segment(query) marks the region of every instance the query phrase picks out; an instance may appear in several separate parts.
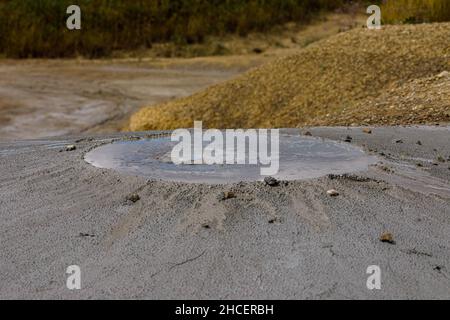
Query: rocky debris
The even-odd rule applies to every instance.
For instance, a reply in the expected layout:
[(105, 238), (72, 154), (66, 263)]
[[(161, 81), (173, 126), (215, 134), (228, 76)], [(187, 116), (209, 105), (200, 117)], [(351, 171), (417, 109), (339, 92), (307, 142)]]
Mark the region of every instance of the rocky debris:
[(306, 131), (304, 134), (304, 136), (312, 136), (312, 133), (310, 131)]
[(122, 138), (120, 138), (124, 141), (137, 141), (141, 140), (141, 137), (137, 136), (126, 136)]
[(389, 173), (393, 173), (395, 171), (392, 168), (385, 165), (379, 165), (378, 167), (382, 170)]
[(94, 138), (90, 137), (85, 137), (87, 138), (82, 138), (75, 140), (75, 143), (88, 142), (90, 142), (94, 141)]
[(344, 138), (344, 142), (351, 143), (353, 139), (350, 135), (347, 135), (345, 139)]
[(339, 196), (339, 192), (338, 191), (334, 189), (331, 189), (327, 191), (327, 195), (332, 196), (330, 197), (335, 197)]
[(419, 139), (416, 143), (417, 145), (422, 146), (422, 143)]
[(192, 96), (171, 101), (160, 105), (144, 107), (131, 117), (129, 128), (134, 131), (145, 130), (172, 129), (192, 126), (192, 119), (202, 119), (210, 128), (243, 127), (276, 127), (347, 126), (352, 124), (368, 126), (450, 122), (450, 78), (444, 70), (448, 70), (449, 42), (442, 39), (450, 39), (450, 23), (383, 26), (383, 32), (369, 34), (362, 28), (354, 29), (315, 43), (299, 50), (296, 54), (274, 60), (225, 83), (213, 86)]
[(380, 241), (384, 243), (395, 244), (395, 242), (392, 234), (390, 233), (383, 233), (380, 237)]
[(278, 180), (272, 177), (266, 177), (265, 176), (264, 181), (266, 184), (267, 185), (273, 187), (277, 186), (281, 183)]
[(135, 203), (140, 200), (140, 196), (136, 193), (133, 193), (131, 194), (126, 197), (126, 201), (128, 201), (134, 203)]
[(329, 174), (328, 177), (331, 180), (341, 179), (346, 180), (358, 182), (367, 182), (374, 181), (374, 180), (370, 178), (352, 174)]
[(68, 145), (65, 147), (65, 151), (72, 151), (76, 150), (76, 146), (74, 145)]
[(423, 256), (432, 257), (432, 254), (425, 252), (419, 251), (415, 249), (409, 249), (405, 252), (408, 254), (413, 255)]
[(372, 130), (369, 128), (364, 128), (362, 131), (367, 134), (372, 134)]
[(395, 139), (395, 143), (399, 144), (403, 144), (405, 142), (401, 139), (397, 139), (396, 141)]
[(226, 192), (221, 192), (217, 197), (218, 200), (221, 201), (227, 200), (229, 199), (236, 198), (236, 196), (234, 192), (230, 191), (224, 191)]

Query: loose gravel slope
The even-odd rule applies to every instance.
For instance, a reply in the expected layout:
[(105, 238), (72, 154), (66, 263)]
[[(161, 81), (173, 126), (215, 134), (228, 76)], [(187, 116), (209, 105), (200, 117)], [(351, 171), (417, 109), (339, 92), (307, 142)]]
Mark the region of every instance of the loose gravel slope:
[[(168, 129), (183, 127), (191, 127), (194, 120), (203, 120), (206, 126), (219, 128), (232, 127), (292, 127), (308, 125), (384, 124), (446, 122), (450, 121), (449, 102), (433, 104), (435, 100), (425, 101), (424, 108), (415, 108), (415, 101), (398, 95), (398, 91), (407, 96), (414, 93), (408, 85), (409, 81), (421, 81), (444, 74), (450, 69), (450, 23), (416, 25), (386, 26), (381, 30), (356, 29), (313, 44), (301, 50), (295, 55), (275, 60), (261, 67), (256, 68), (237, 78), (215, 86), (192, 96), (160, 105), (145, 107), (131, 117), (129, 128), (133, 130)], [(400, 102), (386, 107), (382, 116), (370, 118), (366, 115), (377, 108), (376, 103), (382, 104), (395, 98)], [(444, 97), (448, 97), (448, 86), (444, 85), (441, 91)], [(430, 116), (429, 108), (434, 108)]]

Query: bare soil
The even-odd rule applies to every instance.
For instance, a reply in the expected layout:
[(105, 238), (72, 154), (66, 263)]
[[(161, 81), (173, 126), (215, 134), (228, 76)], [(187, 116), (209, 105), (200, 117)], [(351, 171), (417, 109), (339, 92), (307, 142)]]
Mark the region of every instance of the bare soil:
[[(232, 58), (228, 64), (214, 63), (214, 59), (196, 59), (184, 62), (175, 60), (168, 62), (163, 60), (150, 62), (133, 60), (79, 61), (75, 60), (59, 61), (38, 60), (34, 61), (20, 61), (6, 60), (0, 61), (0, 140), (4, 140), (45, 137), (88, 132), (115, 132), (124, 126), (130, 114), (143, 105), (160, 103), (175, 98), (189, 95), (208, 86), (226, 80), (249, 66), (236, 63)], [(248, 64), (252, 65), (251, 59), (247, 59)]]

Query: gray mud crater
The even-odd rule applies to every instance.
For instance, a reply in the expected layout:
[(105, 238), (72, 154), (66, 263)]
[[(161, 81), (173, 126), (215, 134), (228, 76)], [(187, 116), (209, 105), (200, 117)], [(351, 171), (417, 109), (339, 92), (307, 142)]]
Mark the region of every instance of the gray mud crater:
[[(208, 165), (204, 164), (190, 165), (175, 165), (170, 158), (171, 151), (177, 142), (172, 142), (169, 136), (130, 141), (119, 141), (98, 147), (86, 154), (85, 160), (96, 167), (115, 170), (127, 174), (139, 175), (159, 180), (194, 183), (224, 184), (245, 181), (260, 181), (265, 177), (261, 175), (261, 165), (248, 164), (248, 156), (245, 165)], [(303, 136), (298, 134), (280, 133), (279, 170), (275, 177), (282, 180), (296, 180), (316, 178), (330, 174), (340, 174), (367, 170), (369, 165), (376, 162), (376, 157), (368, 155), (360, 148), (347, 143), (343, 143), (326, 139)]]

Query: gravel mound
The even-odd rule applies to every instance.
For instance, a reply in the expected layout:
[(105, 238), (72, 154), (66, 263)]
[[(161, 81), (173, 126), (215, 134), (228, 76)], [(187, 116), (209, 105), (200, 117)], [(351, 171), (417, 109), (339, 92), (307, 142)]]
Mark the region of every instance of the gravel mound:
[(310, 125), (388, 124), (419, 123), (449, 121), (449, 82), (447, 73), (450, 69), (450, 23), (416, 25), (386, 26), (380, 31), (361, 28), (342, 33), (304, 48), (295, 55), (275, 60), (261, 67), (252, 70), (237, 78), (215, 86), (189, 97), (172, 101), (161, 105), (145, 107), (132, 116), (129, 126), (130, 130), (149, 130), (191, 127), (194, 120), (204, 120), (204, 126), (217, 128), (236, 127), (292, 127)]
[(383, 93), (378, 97), (374, 99), (370, 98), (358, 105), (357, 107), (337, 112), (324, 119), (319, 119), (316, 124), (329, 125), (355, 125), (359, 124), (368, 125), (387, 125), (420, 124), (450, 122), (450, 72), (445, 71), (435, 76), (410, 80), (404, 84), (403, 81), (393, 84), (392, 88)]

